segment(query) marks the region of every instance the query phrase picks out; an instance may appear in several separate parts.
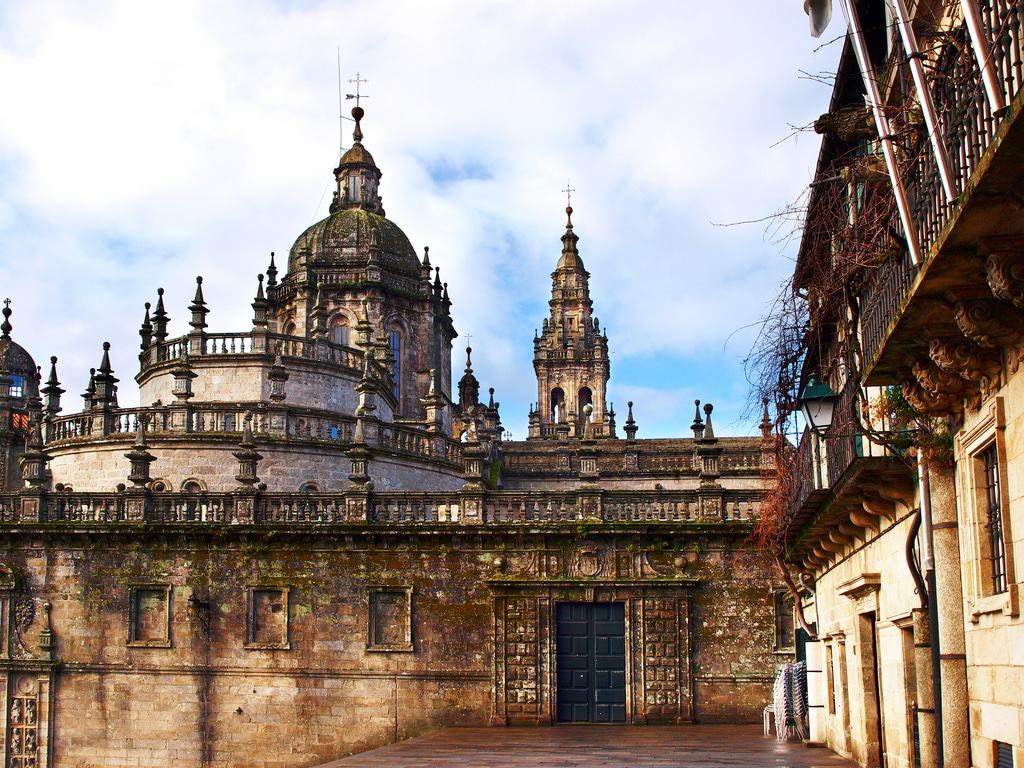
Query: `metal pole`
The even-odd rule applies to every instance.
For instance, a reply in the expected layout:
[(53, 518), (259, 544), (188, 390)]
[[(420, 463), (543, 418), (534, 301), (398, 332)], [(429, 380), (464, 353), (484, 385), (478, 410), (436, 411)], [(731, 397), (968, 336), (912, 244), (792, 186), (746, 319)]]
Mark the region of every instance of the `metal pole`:
[(979, 68), (990, 104), (993, 112), (999, 114), (1005, 107), (1002, 90), (990, 55), (989, 42), (985, 36), (980, 13), (975, 0), (961, 0), (960, 4), (971, 39)]
[(853, 0), (841, 0), (848, 22), (853, 47), (862, 75), (866, 92), (866, 98), (873, 114), (877, 132), (882, 145), (883, 155), (893, 189), (909, 252), (915, 265), (923, 262), (910, 212), (910, 207), (902, 181), (899, 176), (889, 123), (883, 110), (883, 106), (877, 83), (873, 75), (869, 56), (859, 20)]
[(947, 202), (952, 202), (956, 197), (953, 185), (953, 177), (943, 137), (940, 132), (933, 100), (926, 79), (921, 59), (920, 49), (905, 4), (905, 0), (894, 0), (893, 4), (901, 36), (907, 55), (909, 66), (922, 109), (926, 126), (940, 175)]

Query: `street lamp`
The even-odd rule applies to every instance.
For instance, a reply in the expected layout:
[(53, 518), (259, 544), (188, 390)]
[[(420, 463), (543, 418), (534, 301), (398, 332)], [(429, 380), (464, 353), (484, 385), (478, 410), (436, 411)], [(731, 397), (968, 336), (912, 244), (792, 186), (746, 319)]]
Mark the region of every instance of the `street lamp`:
[(820, 435), (828, 431), (833, 419), (834, 410), (839, 397), (828, 384), (820, 381), (815, 375), (811, 375), (808, 380), (799, 398), (800, 407), (804, 417), (811, 429)]

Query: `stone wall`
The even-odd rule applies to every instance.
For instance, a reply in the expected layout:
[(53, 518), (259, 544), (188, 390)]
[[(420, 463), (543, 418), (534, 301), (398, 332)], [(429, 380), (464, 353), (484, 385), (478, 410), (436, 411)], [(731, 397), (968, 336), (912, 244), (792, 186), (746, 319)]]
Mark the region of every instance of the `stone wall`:
[[(882, 740), (888, 765), (897, 768), (913, 767), (912, 705), (916, 698), (913, 682), (915, 671), (912, 634), (912, 611), (922, 606), (904, 555), (910, 518), (906, 515), (897, 521), (883, 520), (881, 532), (869, 532), (864, 546), (845, 552), (832, 567), (817, 575), (814, 587), (815, 598), (810, 618), (816, 617), (819, 637), (828, 650), (823, 654), (827, 668), (816, 678), (825, 689), (818, 700), (825, 700), (824, 721), (827, 746), (863, 765), (878, 765), (878, 702), (880, 697)], [(872, 641), (866, 615), (875, 616), (877, 667), (872, 656)], [(875, 695), (876, 668), (879, 697)]]
[[(1021, 570), (1024, 566), (1024, 485), (1019, 481), (1024, 471), (1024, 376), (1017, 372), (1001, 391), (968, 417), (956, 440), (958, 529), (962, 562), (968, 699), (972, 759), (979, 768), (994, 767), (995, 741), (1010, 745), (1018, 763), (1024, 762), (1024, 621), (1021, 614)], [(987, 521), (989, 517), (978, 453), (994, 443), (998, 451), (1002, 481), (1001, 499), (1008, 591), (996, 594), (991, 583), (991, 554)]]
[[(535, 533), (507, 529), (442, 533), (397, 526), (374, 531), (356, 526), (325, 527), (303, 534), (281, 528), (207, 527), (198, 531), (150, 525), (145, 529), (111, 527), (90, 533), (23, 528), (4, 538), (0, 559), (17, 577), (12, 600), (35, 607), (29, 622), (20, 613), (16, 643), (51, 675), (56, 694), (50, 726), (55, 766), (309, 766), (439, 726), (496, 722), (550, 722), (552, 708), (539, 701), (531, 719), (504, 704), (528, 700), (522, 685), (531, 675), (494, 677), (520, 649), (518, 642), (495, 644), (496, 627), (520, 629), (502, 610), (502, 595), (516, 594), (537, 606), (537, 600), (625, 600), (630, 608), (631, 719), (635, 722), (758, 721), (777, 661), (771, 615), (772, 571), (768, 558), (747, 548), (745, 532), (699, 533), (675, 525), (659, 530), (568, 526)], [(43, 602), (49, 602), (56, 666), (45, 660)], [(531, 643), (553, 649), (552, 625), (541, 619)]]
[[(186, 480), (198, 479), (207, 490), (215, 493), (237, 488), (238, 461), (231, 454), (238, 450), (237, 439), (227, 436), (222, 439), (190, 436), (184, 440), (150, 438), (150, 451), (157, 457), (150, 469), (151, 478), (168, 481), (171, 490), (179, 490)], [(298, 441), (291, 445), (280, 440), (272, 442), (257, 442), (257, 449), (263, 457), (258, 466), (258, 475), (270, 491), (297, 492), (305, 483), (314, 482), (320, 491), (339, 491), (349, 486), (349, 461), (342, 446), (304, 445)], [(130, 468), (124, 454), (131, 450), (132, 436), (110, 438), (105, 445), (94, 444), (53, 448), (50, 466), (53, 482), (72, 486), (76, 492), (110, 492), (120, 483), (126, 483)], [(461, 473), (454, 469), (409, 458), (376, 454), (370, 462), (370, 476), (379, 489), (414, 488), (425, 491), (455, 489), (463, 484)]]

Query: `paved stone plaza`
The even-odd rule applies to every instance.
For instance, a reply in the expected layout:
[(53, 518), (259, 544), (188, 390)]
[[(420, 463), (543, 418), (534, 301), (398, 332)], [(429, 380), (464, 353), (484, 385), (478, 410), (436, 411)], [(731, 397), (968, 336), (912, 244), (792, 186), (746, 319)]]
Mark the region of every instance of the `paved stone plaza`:
[(491, 768), (622, 766), (633, 768), (722, 768), (734, 766), (784, 766), (788, 768), (809, 768), (850, 766), (855, 765), (826, 749), (808, 748), (802, 744), (784, 743), (763, 736), (759, 726), (705, 725), (701, 726), (567, 726), (531, 729), (451, 728), (326, 764), (319, 768), (423, 768), (437, 766), (470, 766)]

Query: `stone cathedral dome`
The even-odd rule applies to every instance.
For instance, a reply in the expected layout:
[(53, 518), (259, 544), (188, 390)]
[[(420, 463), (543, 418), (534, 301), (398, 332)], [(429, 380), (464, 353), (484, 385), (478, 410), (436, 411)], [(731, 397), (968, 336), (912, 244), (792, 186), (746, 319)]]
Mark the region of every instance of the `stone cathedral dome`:
[(288, 262), (288, 272), (300, 270), (307, 265), (328, 266), (360, 266), (369, 260), (371, 247), (379, 248), (378, 258), (382, 264), (414, 276), (418, 274), (420, 266), (415, 250), (405, 233), (393, 222), (381, 215), (362, 208), (343, 208), (311, 226), (298, 237), (291, 249)]

